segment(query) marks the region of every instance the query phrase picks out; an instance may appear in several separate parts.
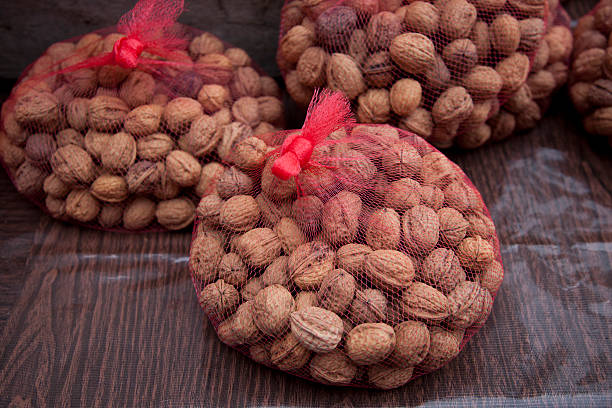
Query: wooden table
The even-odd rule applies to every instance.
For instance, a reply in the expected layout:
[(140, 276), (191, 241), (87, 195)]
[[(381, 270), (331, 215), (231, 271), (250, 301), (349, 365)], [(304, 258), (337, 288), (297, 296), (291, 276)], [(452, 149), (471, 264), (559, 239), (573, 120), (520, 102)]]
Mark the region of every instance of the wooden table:
[(186, 266), (191, 235), (189, 231), (140, 235), (108, 233), (83, 229), (49, 219), (17, 193), (3, 172), (0, 181), (0, 406), (24, 407), (63, 406), (114, 407), (170, 406), (237, 407), (243, 406), (366, 407), (421, 405), (434, 406), (612, 406), (612, 149), (604, 143), (586, 137), (568, 101), (560, 97), (539, 127), (531, 132), (473, 152), (449, 152), (450, 157), (462, 166), (482, 193), (498, 229), (506, 275), (489, 319), (454, 362), (397, 390), (387, 392), (320, 386), (259, 365), (222, 344), (200, 310)]

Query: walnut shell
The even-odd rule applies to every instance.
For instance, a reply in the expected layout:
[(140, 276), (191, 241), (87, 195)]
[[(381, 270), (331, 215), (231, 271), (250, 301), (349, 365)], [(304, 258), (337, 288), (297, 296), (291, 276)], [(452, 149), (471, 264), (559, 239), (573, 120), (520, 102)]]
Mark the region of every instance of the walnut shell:
[(473, 237), (467, 237), (461, 242), (457, 248), (456, 253), (462, 266), (465, 268), (480, 271), (484, 270), (490, 266), (495, 257), (494, 249), (492, 245), (481, 237), (477, 235)]
[(212, 319), (218, 321), (224, 320), (236, 310), (239, 304), (240, 296), (235, 287), (220, 279), (213, 283), (208, 284), (200, 293), (198, 297), (201, 306), (207, 315)]
[(20, 193), (33, 198), (39, 197), (43, 191), (43, 183), (48, 174), (40, 168), (36, 166), (31, 162), (26, 160), (15, 170), (14, 179), (15, 186)]
[(230, 198), (221, 206), (219, 214), (219, 222), (221, 226), (226, 228), (233, 232), (244, 232), (253, 229), (259, 220), (260, 216), (259, 208), (256, 201), (252, 196), (244, 195), (237, 195)]
[(390, 102), (393, 112), (401, 116), (405, 116), (411, 113), (420, 105), (422, 96), (422, 89), (420, 83), (414, 80), (408, 78), (404, 78), (394, 83), (390, 92)]
[(413, 318), (424, 319), (431, 321), (441, 321), (448, 317), (450, 313), (450, 305), (448, 299), (443, 293), (432, 287), (424, 283), (418, 282), (413, 282), (411, 286), (404, 290), (402, 297), (402, 301), (403, 311), (405, 315)]
[(135, 161), (137, 153), (137, 149), (136, 142), (133, 136), (124, 132), (113, 134), (108, 141), (108, 145), (102, 150), (101, 157), (101, 163), (108, 171), (119, 173), (124, 173)]
[(356, 282), (354, 277), (342, 269), (335, 269), (326, 275), (322, 280), (321, 285), (317, 294), (318, 304), (326, 309), (339, 314), (345, 312), (353, 300), (356, 288)]
[(477, 12), (476, 8), (465, 0), (451, 0), (446, 2), (441, 9), (439, 25), (441, 33), (451, 40), (468, 37), (477, 18)]
[(335, 252), (326, 244), (318, 241), (312, 241), (301, 245), (294, 250), (289, 257), (288, 262), (288, 266), (289, 276), (296, 286), (304, 290), (319, 288), (326, 275), (334, 269)]
[(348, 243), (354, 240), (359, 228), (359, 216), (361, 212), (362, 202), (359, 196), (346, 190), (339, 193), (325, 203), (323, 208), (322, 219), (323, 235), (328, 242), (337, 245)]
[(371, 365), (382, 361), (392, 352), (396, 342), (395, 335), (392, 327), (382, 323), (364, 323), (353, 328), (346, 337), (345, 350), (347, 354), (356, 365)]
[(412, 378), (414, 367), (401, 368), (395, 367), (390, 367), (383, 365), (375, 365), (368, 367), (368, 378), (370, 383), (377, 388), (387, 390), (400, 387), (406, 384)]
[(357, 324), (362, 323), (369, 323), (380, 322), (386, 319), (388, 307), (387, 306), (387, 300), (381, 291), (374, 289), (365, 289), (363, 290), (356, 290), (354, 299), (349, 309), (351, 321)]
[(439, 23), (440, 13), (437, 7), (432, 4), (422, 1), (416, 1), (409, 4), (406, 8), (404, 20), (405, 25), (410, 31), (422, 34), (428, 36), (430, 36), (437, 32)]
[(59, 101), (54, 95), (48, 92), (42, 92), (32, 91), (18, 98), (15, 107), (15, 114), (14, 118), (19, 126), (49, 130), (54, 130), (57, 126), (59, 122)]
[(224, 108), (230, 108), (232, 99), (228, 88), (224, 86), (216, 84), (204, 84), (198, 93), (197, 98), (198, 101), (202, 106), (205, 112), (210, 113), (217, 112)]
[(310, 375), (316, 380), (328, 384), (342, 385), (351, 383), (355, 377), (357, 372), (357, 367), (341, 350), (335, 350), (322, 354), (316, 354), (312, 359), (310, 363)]
[(400, 68), (409, 73), (416, 75), (424, 73), (428, 68), (434, 64), (435, 58), (435, 48), (430, 39), (423, 35), (418, 33), (405, 33), (394, 38), (391, 43), (389, 49), (390, 57)]
[(94, 220), (100, 211), (100, 204), (93, 196), (93, 195), (86, 190), (72, 190), (66, 198), (66, 214), (75, 220), (81, 222), (86, 223)]
[(405, 368), (417, 365), (425, 358), (428, 353), (430, 345), (430, 334), (428, 328), (424, 323), (415, 321), (404, 321), (394, 327), (396, 338), (396, 344), (390, 358), (394, 365)]
[(290, 317), (295, 308), (295, 302), (290, 292), (282, 286), (278, 285), (271, 285), (259, 291), (255, 297), (253, 305), (254, 319), (256, 326), (265, 334), (271, 336), (277, 336), (282, 334), (288, 330), (290, 325)]
[(125, 118), (130, 110), (128, 105), (121, 99), (111, 96), (96, 96), (90, 100), (88, 114), (88, 120), (90, 128), (102, 132), (109, 132), (118, 131), (123, 124)]
[(187, 132), (179, 138), (178, 144), (180, 148), (197, 158), (206, 156), (216, 148), (222, 134), (217, 131), (217, 125), (214, 119), (210, 116), (206, 115), (202, 115), (193, 121), (188, 132)]
[(513, 93), (526, 81), (529, 71), (529, 64), (530, 66), (529, 58), (525, 55), (521, 53), (515, 53), (497, 63), (495, 68), (497, 72), (502, 79), (502, 92)]
[(261, 95), (261, 83), (259, 74), (252, 67), (248, 66), (246, 67), (239, 67), (235, 70), (233, 78), (229, 85), (233, 98), (237, 99), (244, 96), (257, 97)]
[(365, 256), (365, 271), (370, 280), (380, 289), (387, 289), (391, 290), (405, 288), (411, 283), (415, 275), (414, 265), (410, 257), (401, 252), (393, 250), (376, 250)]
[(126, 229), (133, 230), (140, 230), (150, 225), (154, 221), (155, 217), (156, 203), (144, 197), (138, 197), (130, 202), (125, 209), (123, 213), (123, 225)]
[(51, 159), (51, 166), (55, 174), (65, 183), (69, 185), (80, 184), (89, 184), (95, 178), (95, 166), (91, 158), (87, 152), (78, 146), (70, 144), (62, 147), (56, 150)]
[(355, 60), (349, 55), (338, 53), (333, 53), (329, 59), (326, 70), (327, 78), (327, 84), (330, 89), (343, 92), (349, 99), (354, 99), (366, 89), (366, 85), (359, 67)]
[(128, 196), (128, 186), (124, 178), (122, 177), (111, 175), (101, 175), (93, 182), (90, 188), (91, 194), (96, 198), (102, 201), (110, 203), (117, 203), (125, 200)]
[(244, 261), (252, 267), (265, 267), (280, 255), (281, 251), (281, 243), (274, 231), (268, 228), (255, 228), (243, 234), (238, 240), (236, 244), (236, 252), (240, 254)]
[(328, 310), (317, 307), (309, 307), (301, 310), (291, 313), (290, 318), (291, 331), (297, 339), (304, 347), (317, 353), (323, 353), (328, 352), (336, 348), (342, 337), (343, 329), (343, 325), (342, 321), (338, 315)]
[(424, 370), (430, 371), (438, 368), (444, 365), (458, 355), (460, 350), (459, 348), (460, 342), (454, 334), (454, 333), (439, 327), (432, 327), (430, 330), (430, 346), (428, 354), (422, 362), (420, 366)]
[(163, 121), (171, 132), (178, 134), (182, 134), (189, 130), (192, 122), (203, 114), (203, 109), (201, 104), (197, 101), (191, 98), (183, 97), (172, 99), (165, 107), (162, 116)]
[(203, 233), (196, 236), (191, 245), (189, 257), (189, 263), (190, 269), (194, 276), (204, 284), (212, 282), (216, 280), (218, 275), (218, 266), (224, 254), (222, 243), (212, 234)]
[(465, 329), (486, 318), (488, 315), (492, 306), (489, 292), (485, 289), (481, 288), (479, 284), (471, 281), (465, 281), (459, 283), (455, 289), (449, 293), (448, 297), (451, 309), (450, 317), (448, 323), (451, 328)]
[(239, 195), (250, 195), (253, 191), (254, 186), (252, 178), (245, 173), (234, 167), (224, 168), (223, 174), (221, 174), (216, 182), (216, 191), (219, 196), (224, 199)]
[(180, 186), (183, 187), (190, 187), (196, 185), (198, 182), (200, 177), (201, 167), (200, 163), (190, 154), (184, 151), (178, 150), (173, 150), (166, 158), (166, 168), (169, 174), (170, 178)]
[(190, 225), (193, 221), (195, 214), (195, 206), (191, 200), (185, 197), (178, 198), (161, 201), (158, 203), (155, 215), (158, 223), (168, 230), (180, 230)]
[(298, 25), (293, 27), (283, 36), (279, 45), (279, 53), (288, 63), (297, 63), (300, 57), (306, 49), (312, 46), (314, 42), (314, 33), (302, 25)]
[(372, 249), (366, 245), (360, 244), (346, 244), (338, 249), (336, 257), (337, 266), (355, 275), (356, 276), (365, 270), (365, 259), (368, 254), (372, 252)]
[(406, 211), (402, 218), (402, 228), (404, 240), (406, 245), (410, 250), (421, 253), (425, 253), (431, 251), (439, 241), (439, 229), (440, 227), (439, 218), (435, 211), (428, 207), (422, 205), (418, 205)]
[(311, 352), (300, 344), (295, 336), (290, 332), (284, 337), (277, 338), (270, 346), (270, 353), (271, 363), (278, 367), (280, 370), (290, 371), (299, 369), (305, 366), (310, 358)]
[(310, 87), (323, 86), (326, 78), (326, 68), (329, 58), (329, 54), (323, 49), (319, 47), (310, 47), (303, 52), (297, 63), (296, 71), (300, 82), (306, 86)]

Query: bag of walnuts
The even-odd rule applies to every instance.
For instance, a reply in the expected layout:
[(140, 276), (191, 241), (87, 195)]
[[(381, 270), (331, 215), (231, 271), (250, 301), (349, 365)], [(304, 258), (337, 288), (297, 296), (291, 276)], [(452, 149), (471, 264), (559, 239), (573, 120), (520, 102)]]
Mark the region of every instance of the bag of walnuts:
[(315, 86), (323, 86), (342, 91), (351, 101), (359, 123), (388, 123), (417, 134), (439, 147), (462, 146), (460, 135), (486, 125), (486, 121), (498, 112), (500, 104), (523, 85), (527, 79), (534, 54), (545, 32), (548, 9), (546, 0), (448, 0), (403, 2), (399, 0), (288, 0), (283, 7), (277, 61), (284, 75), (288, 93), (298, 104), (307, 105)]
[(494, 141), (502, 140), (516, 133), (531, 129), (535, 127), (549, 107), (553, 93), (559, 90), (568, 81), (569, 64), (573, 46), (573, 38), (570, 28), (571, 19), (563, 8), (557, 2), (549, 1), (550, 12), (545, 37), (537, 49), (527, 81), (504, 103), (498, 113), (487, 121), (487, 124), (461, 136), (458, 140), (464, 148), (475, 148), (489, 140)]
[(457, 356), (472, 335), (485, 323), (504, 274), (494, 225), (478, 192), (459, 168), (420, 137), (387, 125), (356, 125), (351, 118), (350, 103), (340, 92), (315, 94), (302, 130), (280, 132), (277, 138), (258, 139), (257, 147), (236, 152), (243, 166), (223, 170), (238, 175), (229, 181), (221, 176), (211, 182), (211, 194), (202, 198), (198, 206), (189, 263), (199, 302), (224, 343), (242, 352), (257, 362), (324, 384), (349, 385), (387, 389), (401, 386), (413, 378), (439, 368)]
[(606, 137), (612, 146), (612, 0), (603, 0), (591, 12), (579, 20), (574, 30), (574, 49), (570, 75), (570, 95), (574, 105), (583, 118), (583, 124), (586, 131), (599, 137)]
[(206, 194), (207, 173), (201, 169), (210, 161), (231, 161), (231, 152), (239, 146), (248, 143), (252, 135), (273, 131), (283, 123), (283, 110), (279, 89), (274, 80), (258, 69), (244, 50), (228, 46), (213, 35), (175, 23), (183, 8), (183, 0), (141, 0), (116, 26), (53, 45), (25, 71), (2, 108), (0, 140), (0, 155), (3, 165), (18, 190), (55, 218), (98, 228), (135, 231), (184, 228), (192, 223), (198, 198)]

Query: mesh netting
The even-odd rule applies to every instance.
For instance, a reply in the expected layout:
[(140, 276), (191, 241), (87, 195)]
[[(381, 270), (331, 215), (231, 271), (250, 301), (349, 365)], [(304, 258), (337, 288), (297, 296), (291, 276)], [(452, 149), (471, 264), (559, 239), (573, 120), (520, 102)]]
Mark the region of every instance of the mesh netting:
[(612, 0), (603, 0), (591, 12), (580, 19), (574, 30), (574, 49), (570, 72), (570, 95), (575, 107), (583, 118), (583, 124), (586, 131), (599, 137), (607, 138), (610, 145), (612, 145)]
[[(550, 105), (553, 94), (561, 88), (568, 81), (569, 64), (573, 46), (573, 39), (570, 29), (571, 19), (563, 8), (557, 3), (549, 2), (550, 12), (545, 36), (536, 51), (531, 70), (526, 82), (504, 103), (498, 113), (488, 120), (490, 139), (494, 141), (503, 140), (514, 134), (534, 128), (542, 118)], [(478, 147), (481, 139), (478, 134), (465, 134), (458, 140), (464, 143), (465, 148)]]
[(278, 85), (255, 65), (244, 50), (229, 46), (213, 35), (174, 22), (183, 9), (183, 0), (141, 0), (116, 26), (53, 45), (25, 71), (2, 108), (2, 130), (0, 134), (0, 157), (7, 172), (18, 190), (55, 218), (104, 229), (140, 231), (159, 229), (180, 229), (192, 224), (198, 199), (207, 194), (209, 180), (220, 168), (210, 162), (222, 162), (228, 166), (233, 164), (232, 151), (258, 147), (256, 135), (268, 133), (283, 125), (283, 109)]
[[(189, 262), (199, 301), (222, 341), (260, 363), (324, 384), (349, 385), (387, 389), (401, 386), (413, 378), (436, 369), (455, 358), (472, 335), (485, 323), (504, 275), (495, 227), (479, 194), (460, 168), (417, 135), (386, 125), (356, 125), (351, 118), (349, 101), (337, 92), (326, 91), (314, 97), (303, 129), (281, 132), (260, 142), (261, 148), (240, 152), (242, 166), (226, 167), (219, 163), (219, 176), (211, 179), (209, 193), (198, 205)], [(229, 180), (221, 175), (230, 172), (236, 176)]]
[(390, 0), (287, 0), (283, 8), (277, 61), (283, 73), (289, 94), (299, 104), (308, 105), (315, 86), (324, 86), (341, 91), (352, 101), (352, 107), (360, 123), (388, 123), (421, 136), (437, 147), (444, 148), (454, 145), (475, 147), (489, 141), (492, 131), (486, 121), (497, 113), (501, 104), (525, 83), (536, 51), (545, 33), (548, 16), (547, 0), (494, 0), (490, 1), (440, 0), (434, 2)]

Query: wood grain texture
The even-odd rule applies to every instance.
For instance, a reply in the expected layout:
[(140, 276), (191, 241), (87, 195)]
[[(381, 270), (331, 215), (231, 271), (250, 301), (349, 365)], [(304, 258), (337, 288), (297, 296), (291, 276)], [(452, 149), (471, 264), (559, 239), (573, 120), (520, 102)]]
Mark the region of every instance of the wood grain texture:
[[(17, 193), (4, 174), (0, 175), (0, 406), (23, 407), (148, 407), (218, 407), (267, 406), (309, 407), (492, 406), (612, 406), (612, 359), (610, 345), (612, 330), (612, 268), (612, 149), (603, 142), (584, 135), (579, 120), (566, 98), (559, 98), (536, 130), (472, 152), (448, 152), (479, 188), (495, 222), (501, 243), (506, 275), (489, 320), (452, 363), (397, 390), (387, 392), (320, 386), (259, 365), (221, 343), (200, 310), (187, 269), (187, 255), (191, 236), (189, 231), (140, 235), (107, 233), (82, 229), (50, 219)], [(569, 3), (571, 12), (586, 10), (585, 3)], [(266, 59), (255, 49), (245, 48), (255, 56)]]

